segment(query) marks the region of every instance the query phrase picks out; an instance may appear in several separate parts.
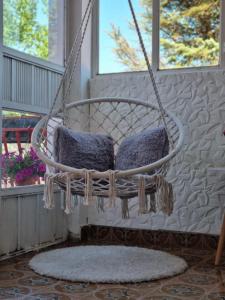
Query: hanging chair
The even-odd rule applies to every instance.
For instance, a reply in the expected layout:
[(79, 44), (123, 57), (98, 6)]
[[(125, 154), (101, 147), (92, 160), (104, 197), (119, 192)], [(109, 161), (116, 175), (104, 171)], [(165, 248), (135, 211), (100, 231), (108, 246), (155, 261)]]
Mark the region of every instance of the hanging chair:
[[(146, 200), (149, 193), (151, 204), (150, 210), (155, 211), (154, 206), (168, 214), (172, 213), (172, 188), (165, 178), (171, 160), (181, 149), (183, 141), (183, 128), (181, 122), (170, 112), (163, 108), (153, 73), (144, 45), (131, 0), (128, 1), (146, 62), (158, 105), (156, 106), (139, 99), (132, 99), (108, 97), (75, 101), (68, 100), (72, 81), (78, 62), (87, 26), (96, 0), (90, 0), (88, 4), (66, 65), (65, 71), (59, 86), (56, 96), (49, 114), (39, 121), (32, 134), (32, 145), (40, 159), (48, 166), (45, 178), (45, 191), (44, 195), (46, 207), (51, 209), (54, 205), (53, 194), (53, 186), (55, 182), (66, 192), (66, 205), (65, 212), (70, 214), (72, 206), (72, 195), (78, 195), (84, 197), (84, 204), (89, 204), (95, 197), (101, 202), (101, 198), (109, 198), (112, 206), (117, 197), (121, 198), (124, 218), (128, 217), (128, 199), (138, 195), (139, 202), (139, 212), (144, 213), (149, 211)], [(110, 135), (115, 141), (115, 153), (124, 138), (142, 132), (146, 129), (164, 126), (169, 140), (169, 153), (157, 161), (141, 167), (125, 170), (110, 170), (102, 172), (96, 170), (78, 169), (57, 162), (54, 158), (54, 129), (61, 125), (79, 132), (104, 133)]]

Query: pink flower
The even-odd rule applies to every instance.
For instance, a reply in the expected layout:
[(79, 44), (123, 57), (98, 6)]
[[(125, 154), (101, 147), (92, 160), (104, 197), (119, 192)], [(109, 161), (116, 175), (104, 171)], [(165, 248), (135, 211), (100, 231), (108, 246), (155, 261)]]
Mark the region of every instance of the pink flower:
[(45, 173), (46, 172), (46, 168), (45, 164), (41, 163), (40, 164), (38, 167), (38, 172), (41, 173)]

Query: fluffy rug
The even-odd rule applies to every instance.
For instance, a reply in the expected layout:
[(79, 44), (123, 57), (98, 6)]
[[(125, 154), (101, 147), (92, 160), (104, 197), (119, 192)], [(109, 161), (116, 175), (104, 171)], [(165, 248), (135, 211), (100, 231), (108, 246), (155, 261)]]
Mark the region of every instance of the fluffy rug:
[(176, 275), (185, 271), (187, 265), (185, 261), (180, 258), (161, 251), (151, 250), (143, 248), (119, 246), (81, 246), (79, 247), (73, 247), (54, 250), (48, 252), (44, 252), (35, 256), (31, 260), (29, 264), (32, 269), (39, 274), (61, 279), (73, 281), (84, 282), (115, 283), (124, 283), (148, 281)]

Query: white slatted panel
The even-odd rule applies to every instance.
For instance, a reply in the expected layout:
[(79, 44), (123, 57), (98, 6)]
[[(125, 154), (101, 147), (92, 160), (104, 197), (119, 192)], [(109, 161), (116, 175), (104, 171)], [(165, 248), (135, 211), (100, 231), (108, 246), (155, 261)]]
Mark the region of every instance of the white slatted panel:
[(42, 244), (56, 243), (60, 241), (64, 241), (67, 237), (67, 230), (66, 217), (61, 207), (61, 192), (55, 192), (56, 206), (54, 210), (47, 210), (43, 208), (42, 193), (28, 194), (17, 196), (2, 197), (0, 201), (0, 257), (16, 251), (22, 250), (26, 250), (41, 246)]
[(17, 103), (28, 104), (32, 104), (32, 65), (22, 62), (13, 59), (12, 64), (12, 101)]
[(4, 69), (3, 76), (3, 100), (8, 101), (12, 101), (12, 59), (7, 57), (4, 57), (3, 62), (3, 71)]
[(48, 73), (49, 85), (49, 94), (48, 98), (49, 100), (48, 104), (50, 108), (51, 104), (53, 101), (57, 90), (61, 79), (62, 77), (62, 75), (49, 71)]
[(48, 75), (48, 71), (44, 69), (33, 66), (33, 71), (32, 75), (33, 83), (33, 99), (32, 103), (36, 106), (42, 106), (47, 108), (49, 107), (48, 90), (50, 87), (49, 88)]
[(3, 87), (3, 97), (4, 105), (7, 109), (7, 103), (10, 103), (9, 108), (11, 108), (13, 103), (17, 109), (24, 110), (29, 110), (29, 105), (31, 110), (29, 111), (34, 111), (34, 107), (37, 108), (41, 108), (41, 110), (47, 113), (48, 108), (50, 108), (59, 84), (60, 80), (62, 76), (62, 72), (50, 70), (48, 67), (40, 66), (20, 60), (14, 57), (4, 56), (3, 62), (4, 66)]
[(2, 255), (16, 250), (17, 248), (18, 225), (18, 217), (17, 210), (18, 212), (17, 201), (17, 197), (13, 197), (9, 199), (4, 199), (6, 200), (0, 198), (0, 255)]

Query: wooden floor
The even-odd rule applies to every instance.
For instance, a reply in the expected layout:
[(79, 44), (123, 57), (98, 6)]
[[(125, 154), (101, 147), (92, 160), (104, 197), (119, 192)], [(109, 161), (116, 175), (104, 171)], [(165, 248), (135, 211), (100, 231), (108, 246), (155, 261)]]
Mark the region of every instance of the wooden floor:
[(168, 279), (145, 283), (137, 284), (118, 284), (114, 285), (108, 284), (90, 284), (74, 283), (52, 279), (35, 274), (28, 266), (29, 259), (35, 254), (33, 253), (19, 257), (6, 261), (0, 263), (0, 299), (23, 299), (30, 300), (34, 299), (38, 300), (42, 299), (49, 300), (67, 300), (71, 299), (78, 300), (169, 300), (190, 299), (194, 300), (198, 299), (221, 300), (225, 300), (225, 257), (222, 258), (222, 262), (220, 266), (216, 267), (214, 265), (215, 251), (195, 250), (184, 248), (182, 249), (168, 250), (168, 252), (181, 256), (188, 262), (189, 268), (184, 274)]

